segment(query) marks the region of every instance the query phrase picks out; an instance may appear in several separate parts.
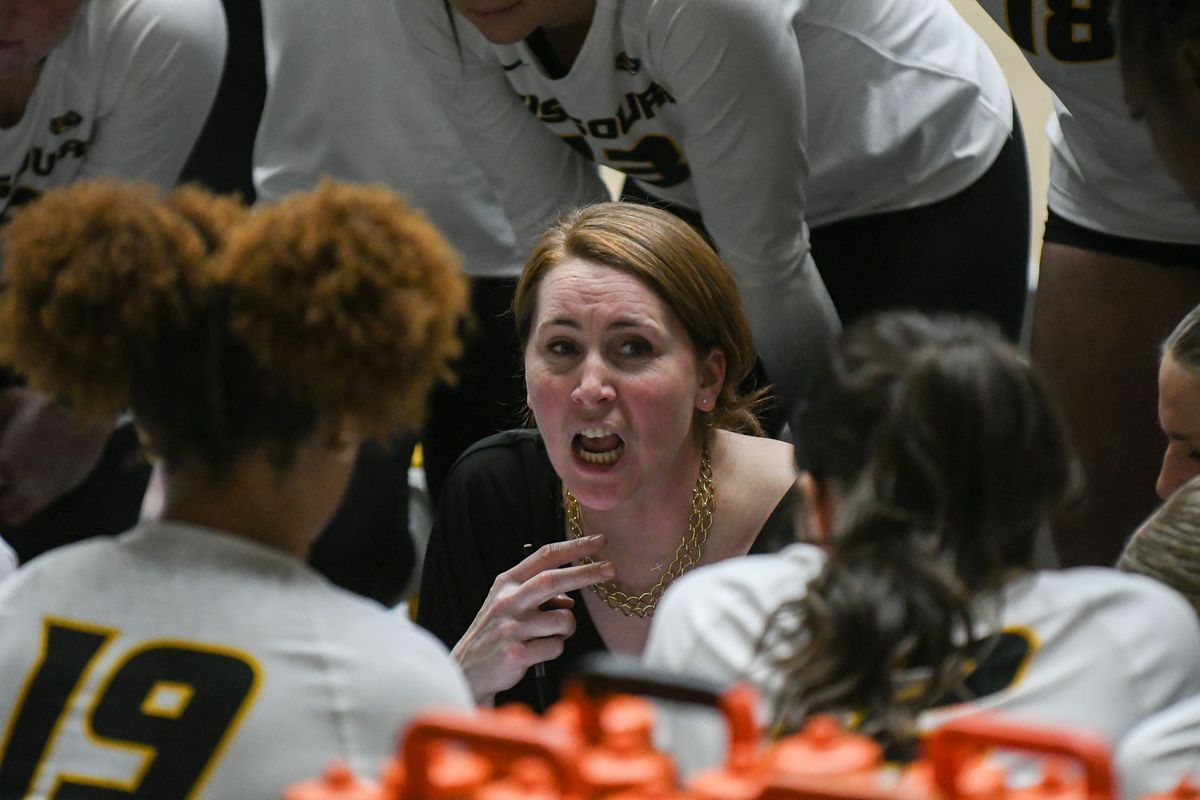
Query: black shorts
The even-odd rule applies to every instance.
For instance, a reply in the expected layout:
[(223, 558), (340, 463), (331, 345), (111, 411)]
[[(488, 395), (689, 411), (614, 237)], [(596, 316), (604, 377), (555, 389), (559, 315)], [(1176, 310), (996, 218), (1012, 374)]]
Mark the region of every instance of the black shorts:
[(1165, 266), (1200, 266), (1200, 246), (1129, 238), (1096, 231), (1073, 222), (1057, 214), (1052, 209), (1048, 211), (1043, 241), (1099, 252)]
[(895, 308), (974, 315), (993, 320), (1012, 342), (1019, 338), (1027, 292), (1030, 232), (1030, 205), (1027, 161), (1021, 127), (1014, 108), (1013, 133), (984, 174), (969, 186), (947, 198), (921, 206), (833, 222), (811, 230), (812, 255), (845, 326), (870, 313)]

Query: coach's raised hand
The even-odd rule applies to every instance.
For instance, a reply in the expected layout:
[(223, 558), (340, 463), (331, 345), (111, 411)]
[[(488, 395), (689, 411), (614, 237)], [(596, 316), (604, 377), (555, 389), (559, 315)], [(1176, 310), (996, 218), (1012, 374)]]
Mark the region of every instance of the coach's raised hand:
[(559, 600), (565, 594), (614, 577), (615, 569), (609, 561), (577, 566), (562, 566), (597, 553), (604, 545), (604, 536), (595, 535), (545, 545), (513, 567), (497, 576), (482, 607), (466, 632), (453, 649), (452, 656), (462, 667), (477, 702), (490, 703), (496, 693), (514, 686), (532, 665), (557, 658), (563, 652), (563, 641), (575, 631), (575, 620), (569, 604)]

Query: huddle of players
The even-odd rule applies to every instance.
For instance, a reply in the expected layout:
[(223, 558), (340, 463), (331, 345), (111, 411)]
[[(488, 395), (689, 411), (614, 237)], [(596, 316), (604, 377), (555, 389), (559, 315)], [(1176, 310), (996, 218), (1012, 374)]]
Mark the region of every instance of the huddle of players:
[[(231, 204), (188, 192), (167, 197), (107, 184), (50, 195), (11, 230), (9, 246), (31, 256), (24, 264), (6, 263), (5, 355), (33, 384), (102, 421), (129, 407), (166, 461), (185, 454), (201, 468), (167, 493), (173, 503), (218, 497), (245, 508), (273, 496), (277, 506), (264, 508), (263, 540), (285, 553), (297, 553), (318, 532), (295, 522), (336, 504), (349, 475), (348, 460), (363, 437), (420, 423), (427, 388), (457, 351), (453, 332), (467, 306), (466, 289), (439, 236), (385, 193), (327, 187), (248, 214)], [(736, 46), (714, 76), (679, 55), (724, 30), (721, 3), (699, 3), (693, 27), (661, 24), (673, 3), (597, 5), (591, 24), (623, 45), (636, 30), (650, 35), (614, 85), (580, 91), (582, 103), (612, 114), (605, 93), (627, 96), (624, 75), (689, 75), (694, 85), (663, 79), (667, 106), (641, 108), (662, 118), (662, 131), (640, 130), (598, 151), (576, 130), (590, 115), (546, 113), (548, 78), (529, 64), (497, 92), (497, 77), (516, 47), (527, 47), (545, 64), (570, 43), (489, 43), (461, 15), (450, 39), (437, 3), (398, 3), (403, 18), (429, 33), (432, 92), (466, 99), (445, 109), (513, 218), (518, 252), (545, 223), (548, 209), (594, 201), (601, 194), (590, 166), (564, 143), (591, 148), (593, 159), (626, 168), (649, 196), (695, 211), (742, 281), (768, 374), (798, 397), (803, 376), (795, 374), (837, 331), (809, 255), (806, 212), (818, 265), (825, 276), (854, 260), (845, 239), (870, 241), (890, 230), (894, 213), (925, 242), (952, 224), (918, 216), (953, 198), (967, 220), (979, 216), (971, 189), (996, 202), (990, 172), (1007, 146), (1012, 107), (985, 61), (966, 97), (939, 97), (932, 118), (962, 105), (973, 110), (974, 129), (940, 131), (973, 150), (961, 163), (926, 160), (922, 180), (900, 179), (918, 147), (911, 137), (896, 136), (892, 161), (874, 166), (861, 153), (873, 130), (848, 138), (837, 102), (862, 87), (820, 80), (821, 54), (863, 62), (849, 41), (902, 41), (917, 35), (895, 24), (900, 8), (847, 11), (783, 6), (808, 50), (806, 91), (799, 100), (794, 85), (802, 73), (796, 65), (750, 73), (758, 91), (749, 91)], [(97, 595), (120, 569), (132, 575), (142, 616), (114, 607), (122, 631), (71, 624), (72, 609), (43, 606), (22, 618), (21, 605), (11, 597), (0, 603), (7, 652), (30, 652), (7, 735), (0, 787), (22, 791), (44, 777), (40, 772), (55, 721), (68, 710), (72, 682), (95, 670), (114, 684), (149, 680), (147, 705), (132, 713), (107, 705), (104, 692), (69, 735), (134, 743), (80, 774), (126, 774), (130, 759), (148, 758), (139, 787), (166, 796), (179, 789), (155, 780), (195, 782), (236, 732), (239, 747), (231, 748), (205, 788), (215, 794), (255, 794), (245, 783), (247, 774), (262, 773), (267, 797), (281, 784), (255, 753), (269, 751), (278, 736), (262, 708), (287, 706), (313, 719), (330, 712), (322, 702), (303, 709), (303, 698), (325, 694), (344, 720), (338, 745), (306, 732), (329, 729), (297, 723), (294, 743), (309, 767), (340, 751), (365, 772), (372, 768), (364, 741), (389, 741), (399, 719), (432, 701), (465, 706), (469, 695), (436, 646), (409, 626), (317, 582), (297, 561), (214, 535), (201, 560), (166, 522), (120, 545), (80, 549), (68, 579), (80, 587), (95, 581)], [(154, 37), (139, 37), (137, 48), (128, 38), (142, 13), (173, 20), (212, 3), (172, 4), (170, 10), (132, 0), (124, 16), (93, 0), (77, 9), (92, 27), (74, 26), (45, 61), (42, 75), (95, 77), (120, 73), (109, 61), (120, 57), (133, 77), (117, 92), (112, 84), (62, 80), (66, 106), (49, 103), (39, 87), (24, 118), (41, 124), (0, 130), (3, 158), (20, 151), (21, 161), (8, 170), (5, 214), (16, 199), (95, 175), (147, 178), (169, 185), (177, 168), (181, 132), (166, 133), (146, 108), (176, 81), (212, 91), (221, 35), (191, 19), (205, 58), (189, 64), (185, 47), (144, 54)], [(748, 128), (711, 125), (704, 129), (718, 98), (702, 94), (730, 81), (746, 103), (766, 103), (794, 126), (755, 125), (776, 138), (757, 142)], [(245, 608), (261, 609), (279, 640), (310, 648), (326, 674), (262, 681), (270, 656)], [(948, 287), (909, 299), (907, 283), (874, 301), (991, 312), (1012, 329), (1012, 303), (1023, 293), (1024, 248), (995, 274), (1022, 275), (1006, 309), (973, 309), (970, 299)], [(1163, 150), (1170, 149), (1170, 124), (1158, 115), (1176, 63), (1154, 55), (1132, 76)], [(205, 605), (219, 601), (229, 610), (195, 619), (196, 631), (180, 631), (183, 596), (204, 597)], [(236, 476), (222, 474), (234, 455), (266, 443), (272, 459)], [(1173, 41), (1168, 28), (1130, 27), (1151, 56)], [(323, 611), (288, 639), (289, 608), (310, 605)], [(96, 292), (109, 292), (111, 319), (80, 313)], [(594, 44), (597, 33), (571, 57), (610, 62), (613, 54)], [(884, 58), (873, 67), (896, 80), (922, 78)], [(132, 649), (111, 648), (115, 635), (145, 625)], [(281, 582), (283, 603), (264, 607), (265, 582)], [(286, 464), (290, 485), (254, 491)], [(855, 295), (867, 278), (827, 277)], [(896, 192), (835, 190), (870, 185), (863, 172)], [(849, 102), (855, 126), (880, 125)], [(168, 140), (174, 156), (135, 150)], [(918, 265), (953, 284), (930, 256)], [(189, 747), (178, 753), (167, 745), (184, 731)], [(66, 572), (45, 576), (47, 599)], [(220, 529), (221, 503), (212, 503), (210, 528)], [(807, 140), (790, 133), (807, 112)], [(866, 225), (839, 239), (837, 225)], [(229, 620), (245, 621), (245, 633), (228, 632)], [(745, 150), (741, 159), (720, 159), (730, 148)], [(1104, 19), (1089, 19), (1096, 43)], [(9, 147), (14, 130), (31, 140)], [(1078, 141), (1068, 125), (1059, 144)], [(193, 110), (207, 105), (195, 96), (184, 100)], [(541, 121), (526, 109), (537, 96)], [(222, 641), (220, 648), (178, 642)], [(103, 57), (108, 72), (86, 66)]]

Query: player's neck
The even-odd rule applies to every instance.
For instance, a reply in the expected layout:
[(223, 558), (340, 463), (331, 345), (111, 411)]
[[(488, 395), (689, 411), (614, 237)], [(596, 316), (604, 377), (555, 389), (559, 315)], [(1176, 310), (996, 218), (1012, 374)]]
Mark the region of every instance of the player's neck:
[(34, 66), (17, 74), (0, 76), (0, 128), (11, 128), (22, 120), (29, 101), (36, 88), (41, 71), (43, 61)]
[(585, 42), (591, 25), (591, 14), (588, 12), (587, 18), (558, 26), (547, 26), (542, 29), (546, 41), (563, 72), (569, 72)]
[(199, 466), (187, 466), (167, 471), (164, 480), (165, 497), (162, 518), (227, 532), (305, 558), (311, 543), (327, 521), (340, 495), (340, 489), (332, 500), (323, 499), (331, 494), (322, 481), (337, 485), (337, 477), (329, 474), (328, 470), (316, 469), (309, 459), (299, 456), (289, 468), (281, 471), (264, 452), (240, 456), (216, 478)]

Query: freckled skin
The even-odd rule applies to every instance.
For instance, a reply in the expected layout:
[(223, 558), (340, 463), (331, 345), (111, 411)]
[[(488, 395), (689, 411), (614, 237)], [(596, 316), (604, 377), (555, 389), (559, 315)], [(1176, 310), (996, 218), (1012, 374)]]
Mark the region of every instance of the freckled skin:
[(563, 28), (589, 24), (595, 7), (594, 0), (450, 0), (451, 6), (475, 26), (490, 43), (497, 44), (513, 44), (523, 40), (539, 27), (550, 29)]
[[(603, 510), (637, 499), (654, 498), (671, 476), (692, 475), (699, 450), (691, 431), (693, 411), (715, 398), (721, 380), (712, 385), (717, 348), (701, 356), (680, 321), (654, 292), (628, 273), (606, 266), (572, 259), (550, 270), (538, 288), (537, 309), (524, 359), (529, 402), (557, 473), (585, 507)], [(573, 442), (580, 429), (599, 426), (620, 435), (625, 450), (613, 464), (606, 466), (587, 465), (575, 452)]]
[(0, 0), (0, 79), (12, 79), (25, 76), (32, 70), (38, 69), (45, 58), (64, 38), (83, 0)]
[(1156, 488), (1158, 496), (1165, 500), (1178, 488), (1194, 476), (1200, 474), (1200, 375), (1179, 364), (1170, 354), (1163, 357), (1159, 372), (1159, 412), (1160, 424), (1168, 439)]

